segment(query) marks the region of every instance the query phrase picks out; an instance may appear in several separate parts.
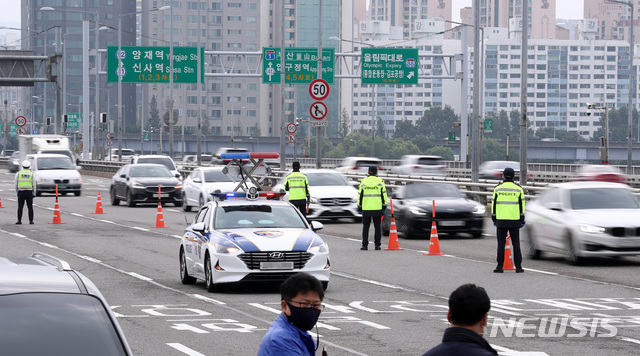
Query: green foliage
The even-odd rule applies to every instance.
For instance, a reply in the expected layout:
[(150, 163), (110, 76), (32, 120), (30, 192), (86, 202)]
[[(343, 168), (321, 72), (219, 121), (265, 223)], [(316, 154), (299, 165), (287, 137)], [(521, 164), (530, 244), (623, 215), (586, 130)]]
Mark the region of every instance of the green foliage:
[[(482, 142), (482, 161), (506, 160), (507, 153), (506, 144), (503, 143), (496, 139), (490, 138), (484, 138)], [(509, 160), (514, 161), (519, 160), (519, 153), (515, 148), (511, 148), (509, 152)]]
[(423, 152), (427, 155), (434, 155), (441, 156), (445, 160), (453, 161), (455, 157), (454, 158), (454, 153), (452, 149), (449, 147), (438, 146), (430, 149), (425, 152)]
[(394, 134), (394, 138), (401, 139), (409, 140), (415, 138), (417, 133), (415, 127), (411, 121), (405, 118), (401, 121), (396, 121), (396, 124)]
[[(333, 145), (330, 140), (326, 137), (322, 137), (321, 142), (321, 151), (322, 149), (321, 156), (324, 157), (330, 157), (325, 154), (325, 152), (328, 153), (334, 148)], [(311, 143), (310, 152), (310, 157), (316, 157), (316, 138), (315, 136), (311, 138), (310, 145)]]
[(387, 138), (386, 132), (384, 127), (384, 123), (382, 119), (380, 118), (379, 117), (376, 123), (376, 138)]
[(160, 129), (160, 122), (159, 111), (157, 101), (157, 99), (155, 95), (153, 95), (150, 103), (149, 110), (149, 117), (147, 121), (146, 122), (145, 130), (150, 131), (151, 128), (154, 128), (156, 132), (159, 127)]
[(453, 123), (460, 119), (449, 105), (444, 108), (437, 106), (424, 111), (423, 116), (416, 121), (415, 127), (417, 132), (416, 135), (423, 135), (437, 139), (444, 139), (448, 136), (448, 132), (452, 130), (453, 126)]

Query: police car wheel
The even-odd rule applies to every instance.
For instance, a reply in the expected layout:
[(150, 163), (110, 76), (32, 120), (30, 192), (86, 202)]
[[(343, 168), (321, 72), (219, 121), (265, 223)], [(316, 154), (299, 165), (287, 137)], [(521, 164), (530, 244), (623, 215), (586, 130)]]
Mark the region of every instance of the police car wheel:
[(193, 284), (196, 282), (196, 278), (190, 276), (188, 273), (185, 254), (183, 248), (181, 248), (180, 251), (180, 275), (182, 284)]
[(216, 284), (213, 283), (213, 276), (211, 262), (208, 252), (205, 258), (205, 280), (206, 288), (208, 292), (215, 292), (220, 290), (220, 287)]

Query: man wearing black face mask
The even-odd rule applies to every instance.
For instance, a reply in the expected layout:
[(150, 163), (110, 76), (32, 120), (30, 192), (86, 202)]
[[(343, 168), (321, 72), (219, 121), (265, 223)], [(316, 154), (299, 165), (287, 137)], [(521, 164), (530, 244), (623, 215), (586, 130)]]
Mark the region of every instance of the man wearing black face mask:
[(324, 291), (321, 283), (317, 278), (307, 273), (301, 272), (287, 278), (280, 286), (282, 312), (271, 325), (268, 331), (262, 340), (258, 352), (257, 356), (270, 356), (315, 355), (316, 345), (312, 337), (308, 332), (315, 325), (324, 306), (321, 304), (324, 297)]

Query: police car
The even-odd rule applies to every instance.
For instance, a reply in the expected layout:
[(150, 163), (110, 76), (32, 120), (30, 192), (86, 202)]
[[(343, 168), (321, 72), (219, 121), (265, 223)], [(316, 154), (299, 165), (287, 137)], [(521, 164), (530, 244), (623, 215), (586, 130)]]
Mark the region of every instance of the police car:
[(216, 200), (206, 203), (195, 216), (193, 223), (185, 229), (179, 249), (180, 275), (182, 284), (191, 284), (203, 279), (209, 292), (217, 291), (226, 284), (240, 282), (281, 282), (291, 275), (303, 271), (313, 275), (321, 281), (326, 290), (330, 275), (329, 247), (316, 232), (324, 226), (316, 221), (308, 222), (292, 204), (278, 200), (285, 193), (259, 192), (254, 186), (246, 193), (214, 193)]

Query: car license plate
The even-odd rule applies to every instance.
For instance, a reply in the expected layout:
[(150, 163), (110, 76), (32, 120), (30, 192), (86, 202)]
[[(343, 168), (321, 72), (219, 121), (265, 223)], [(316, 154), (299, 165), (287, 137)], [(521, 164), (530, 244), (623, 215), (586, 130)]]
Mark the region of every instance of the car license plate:
[[(165, 198), (169, 197), (169, 194), (161, 194), (161, 198)], [(158, 194), (156, 193), (152, 195), (154, 196), (152, 197), (157, 198), (158, 196)]]
[(331, 212), (338, 213), (343, 211), (343, 209), (339, 207), (332, 207), (330, 210)]
[(449, 220), (445, 220), (437, 222), (438, 225), (443, 226), (464, 226), (465, 224), (465, 222), (463, 221)]
[(293, 261), (283, 261), (281, 262), (261, 262), (260, 265), (260, 269), (263, 270), (292, 270), (294, 266), (293, 265)]
[(62, 189), (66, 189), (67, 187), (67, 185), (61, 185), (63, 184), (57, 186), (59, 187), (57, 188)]

